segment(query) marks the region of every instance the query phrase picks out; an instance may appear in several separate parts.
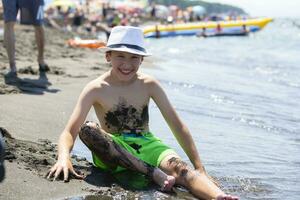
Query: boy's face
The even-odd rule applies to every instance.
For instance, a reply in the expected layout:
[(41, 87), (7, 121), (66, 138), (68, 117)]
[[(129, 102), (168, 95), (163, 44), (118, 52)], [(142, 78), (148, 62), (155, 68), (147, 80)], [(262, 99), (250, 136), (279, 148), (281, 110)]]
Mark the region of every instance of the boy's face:
[(112, 71), (117, 78), (121, 81), (128, 81), (132, 80), (135, 76), (143, 60), (143, 56), (135, 54), (125, 52), (117, 51), (106, 52), (106, 60), (111, 63), (112, 67)]

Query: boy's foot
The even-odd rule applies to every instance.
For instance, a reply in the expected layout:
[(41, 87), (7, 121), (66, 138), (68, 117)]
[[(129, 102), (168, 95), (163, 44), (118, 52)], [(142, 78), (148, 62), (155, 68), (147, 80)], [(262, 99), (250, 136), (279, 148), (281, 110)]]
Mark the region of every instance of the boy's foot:
[(4, 161), (5, 151), (4, 144), (2, 136), (2, 134), (0, 131), (0, 183), (4, 178), (5, 172), (4, 165)]
[(155, 169), (153, 173), (153, 178), (154, 182), (161, 186), (161, 190), (164, 191), (171, 191), (171, 190), (175, 183), (175, 177), (171, 176), (170, 176), (166, 174), (162, 171), (159, 169)]
[(216, 199), (217, 200), (239, 200), (239, 198), (238, 197), (224, 194), (223, 195), (219, 195)]
[(50, 69), (48, 65), (46, 64), (39, 64), (39, 71), (42, 72), (46, 72), (50, 71)]
[(161, 188), (162, 191), (171, 191), (175, 183), (175, 177), (167, 175), (167, 180), (165, 180), (163, 186)]

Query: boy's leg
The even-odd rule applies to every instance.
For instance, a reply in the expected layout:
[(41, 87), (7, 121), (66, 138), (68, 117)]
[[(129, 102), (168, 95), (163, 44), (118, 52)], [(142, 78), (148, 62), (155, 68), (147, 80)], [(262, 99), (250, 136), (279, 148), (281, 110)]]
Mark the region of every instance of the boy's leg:
[(181, 185), (188, 189), (194, 195), (199, 198), (207, 199), (228, 200), (236, 200), (239, 198), (227, 195), (210, 180), (207, 175), (203, 173), (199, 173), (199, 172), (193, 169), (184, 162), (176, 155), (169, 155), (164, 158), (160, 164), (160, 168), (165, 172), (170, 175), (174, 176), (176, 180), (176, 184)]
[(119, 165), (125, 168), (145, 174), (155, 182), (162, 187), (162, 189), (167, 191), (171, 189), (175, 183), (175, 179), (173, 176), (169, 176), (159, 169), (159, 168), (152, 166), (137, 158), (115, 143), (109, 135), (101, 132), (96, 123), (88, 122), (81, 127), (79, 134), (80, 138), (90, 150), (96, 154), (102, 161), (113, 168)]

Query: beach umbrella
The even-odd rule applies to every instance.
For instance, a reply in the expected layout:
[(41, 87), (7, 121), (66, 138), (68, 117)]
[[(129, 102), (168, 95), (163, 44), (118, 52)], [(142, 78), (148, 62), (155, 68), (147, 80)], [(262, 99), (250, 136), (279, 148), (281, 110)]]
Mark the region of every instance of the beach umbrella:
[(156, 12), (156, 16), (160, 18), (165, 18), (169, 15), (169, 11), (168, 7), (167, 7), (163, 5), (157, 5), (155, 6)]
[(177, 11), (179, 9), (177, 5), (170, 5), (169, 8), (170, 11)]
[(113, 4), (116, 9), (126, 11), (136, 11), (144, 9), (146, 6), (145, 2), (141, 1), (115, 1)]
[(103, 5), (104, 4), (108, 4), (109, 2), (109, 0), (92, 0), (94, 1), (89, 1), (88, 4), (88, 8), (91, 13), (93, 12), (97, 12), (100, 13), (101, 9), (102, 11)]
[(55, 7), (59, 6), (65, 8), (70, 8), (68, 7), (74, 8), (76, 6), (74, 1), (70, 0), (53, 0), (51, 4), (50, 5), (50, 6)]
[(196, 16), (201, 16), (206, 14), (206, 9), (203, 7), (199, 5), (195, 6), (194, 7), (193, 5), (192, 10)]

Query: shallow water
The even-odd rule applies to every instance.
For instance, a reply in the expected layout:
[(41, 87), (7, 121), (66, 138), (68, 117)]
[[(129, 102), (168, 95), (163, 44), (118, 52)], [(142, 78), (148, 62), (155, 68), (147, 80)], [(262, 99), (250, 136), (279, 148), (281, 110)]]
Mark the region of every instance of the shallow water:
[[(245, 199), (300, 199), (300, 135), (300, 55), (300, 29), (292, 23), (298, 20), (288, 20), (280, 19), (271, 23), (261, 31), (246, 37), (209, 38), (183, 37), (147, 40), (148, 50), (153, 53), (154, 66), (141, 69), (146, 73), (151, 74), (161, 81), (162, 85), (179, 114), (188, 126), (194, 138), (203, 161), (209, 173), (219, 179), (224, 189)], [(174, 137), (171, 133), (155, 105), (151, 102), (150, 109), (150, 129), (165, 142), (177, 150), (182, 157), (187, 161), (187, 157), (180, 148)], [(80, 144), (76, 144), (74, 153), (80, 153), (90, 158), (89, 152)]]

